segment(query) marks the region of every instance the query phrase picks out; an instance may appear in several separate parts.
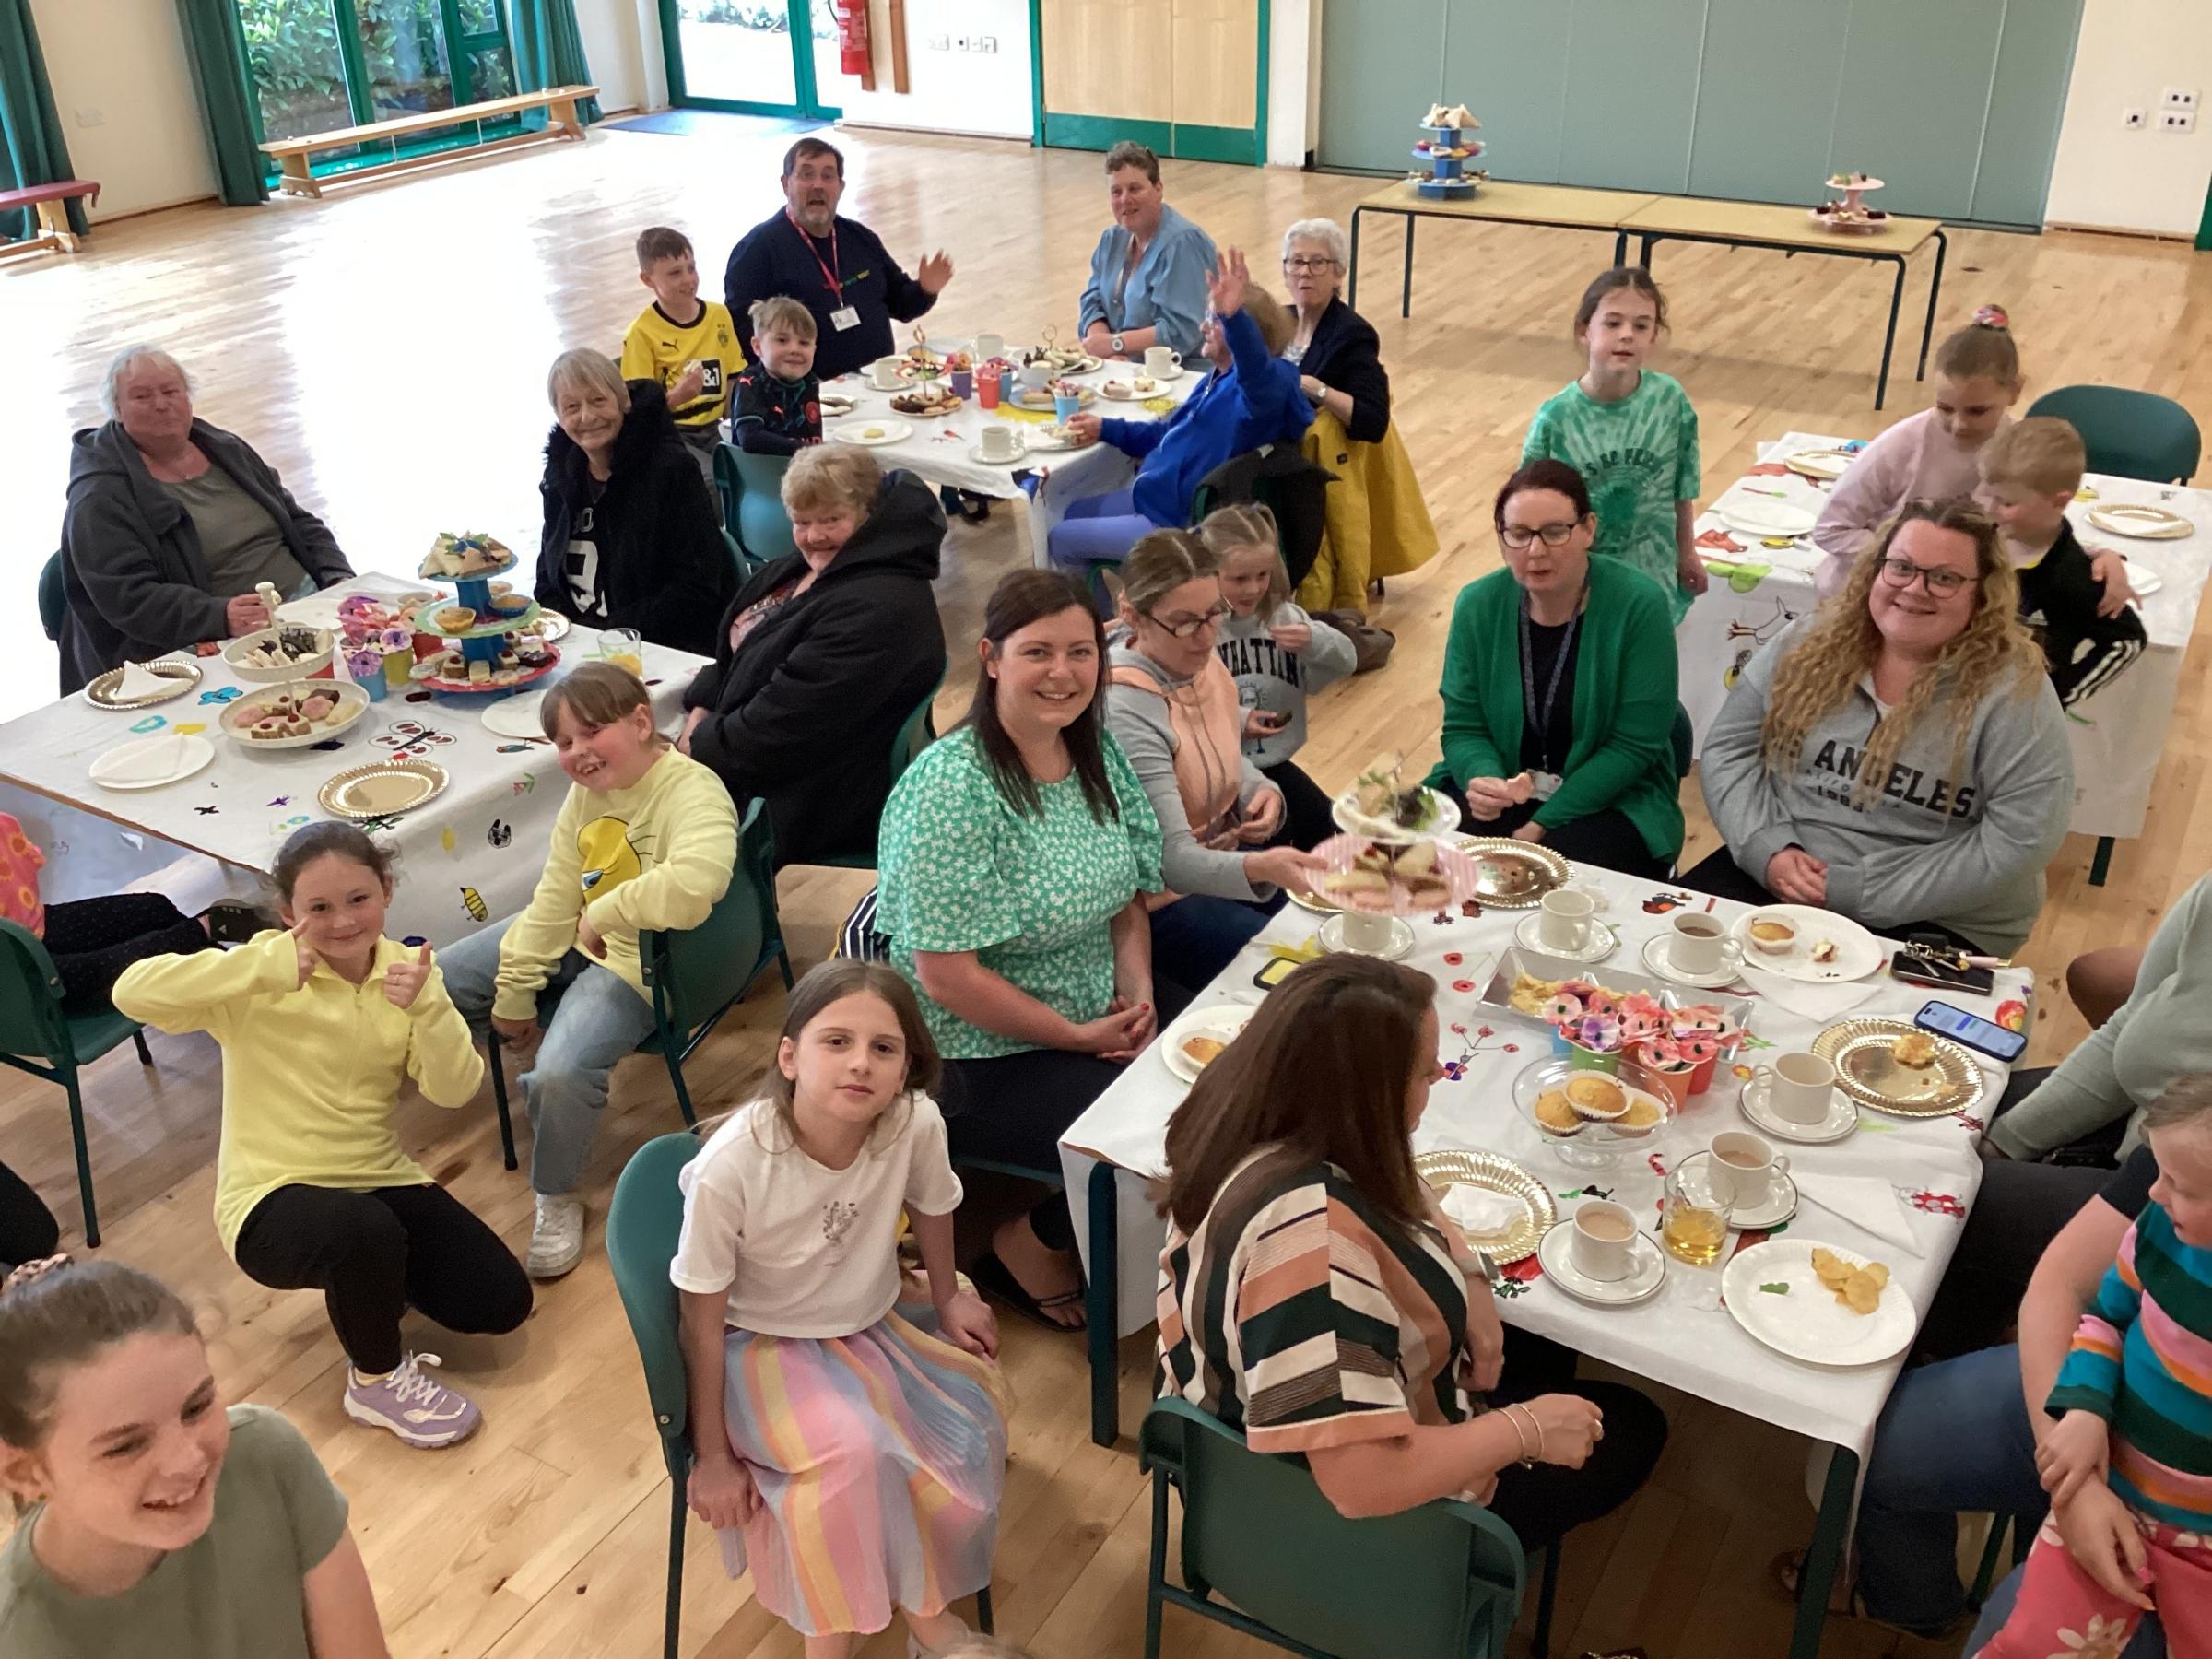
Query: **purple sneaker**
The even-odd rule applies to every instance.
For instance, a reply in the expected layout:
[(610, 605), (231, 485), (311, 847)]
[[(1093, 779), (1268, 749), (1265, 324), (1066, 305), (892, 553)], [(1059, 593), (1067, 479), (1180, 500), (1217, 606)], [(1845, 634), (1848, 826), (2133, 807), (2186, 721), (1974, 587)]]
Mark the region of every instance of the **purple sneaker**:
[(465, 1396), (435, 1381), (419, 1368), (442, 1363), (437, 1355), (409, 1355), (396, 1371), (372, 1381), (362, 1381), (350, 1369), (344, 1404), (347, 1415), (359, 1423), (387, 1429), (409, 1446), (424, 1449), (442, 1448), (464, 1441), (481, 1425), (481, 1409)]

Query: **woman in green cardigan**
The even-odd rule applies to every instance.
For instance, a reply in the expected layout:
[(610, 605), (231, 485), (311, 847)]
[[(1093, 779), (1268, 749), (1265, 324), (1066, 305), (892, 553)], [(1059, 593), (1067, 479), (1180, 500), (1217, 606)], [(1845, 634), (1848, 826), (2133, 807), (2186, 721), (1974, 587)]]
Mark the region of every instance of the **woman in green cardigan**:
[(1572, 861), (1665, 878), (1685, 839), (1671, 740), (1677, 704), (1677, 652), (1666, 595), (1646, 576), (1619, 561), (1590, 559), (1597, 526), (1582, 474), (1562, 462), (1540, 459), (1514, 473), (1495, 499), (1494, 520), (1507, 568), (1466, 586), (1458, 596), (1447, 641), (1441, 686), (1443, 760), (1428, 782), (1461, 798), (1463, 829), (1549, 845)]

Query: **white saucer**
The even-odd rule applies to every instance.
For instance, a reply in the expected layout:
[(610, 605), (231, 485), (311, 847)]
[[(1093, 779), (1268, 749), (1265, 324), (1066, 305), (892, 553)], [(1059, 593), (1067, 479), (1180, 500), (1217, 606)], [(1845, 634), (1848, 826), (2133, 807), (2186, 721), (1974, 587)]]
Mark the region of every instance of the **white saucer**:
[(1745, 1117), (1764, 1133), (1796, 1143), (1813, 1145), (1827, 1144), (1845, 1139), (1857, 1130), (1859, 1120), (1857, 1106), (1839, 1089), (1832, 1091), (1829, 1114), (1820, 1124), (1801, 1124), (1778, 1116), (1767, 1102), (1771, 1086), (1756, 1077), (1746, 1083), (1739, 1098), (1739, 1108)]
[(1701, 989), (1723, 989), (1735, 984), (1739, 978), (1741, 949), (1732, 938), (1724, 941), (1727, 963), (1724, 971), (1713, 974), (1693, 975), (1676, 969), (1671, 962), (1670, 935), (1659, 935), (1646, 941), (1641, 952), (1641, 959), (1646, 969), (1659, 977), (1680, 984)]
[(1601, 919), (1594, 916), (1588, 919), (1589, 934), (1584, 946), (1579, 950), (1566, 950), (1556, 947), (1540, 936), (1541, 912), (1532, 911), (1524, 915), (1515, 929), (1515, 938), (1519, 944), (1529, 949), (1576, 963), (1593, 963), (1604, 960), (1618, 950), (1619, 944), (1618, 935)]
[(1574, 1265), (1571, 1256), (1572, 1219), (1563, 1219), (1546, 1232), (1536, 1250), (1543, 1271), (1566, 1293), (1585, 1302), (1602, 1306), (1625, 1306), (1641, 1302), (1655, 1295), (1665, 1282), (1666, 1267), (1665, 1254), (1656, 1241), (1639, 1230), (1632, 1243), (1636, 1265), (1628, 1278), (1613, 1281), (1592, 1279)]
[[(1770, 1194), (1766, 1203), (1755, 1208), (1733, 1210), (1730, 1218), (1730, 1227), (1747, 1230), (1763, 1230), (1778, 1226), (1791, 1218), (1797, 1207), (1798, 1192), (1786, 1171), (1776, 1170), (1770, 1176)], [(1681, 1160), (1680, 1168), (1700, 1159), (1711, 1159), (1711, 1151), (1699, 1151)]]
[[(1396, 960), (1409, 955), (1416, 942), (1412, 926), (1403, 918), (1391, 917), (1389, 921), (1391, 931), (1390, 943), (1378, 954), (1382, 959)], [(1352, 950), (1344, 941), (1345, 914), (1338, 912), (1329, 916), (1321, 925), (1318, 935), (1323, 948), (1333, 954), (1341, 954)]]
[(1021, 433), (1017, 432), (1015, 448), (1012, 453), (1002, 457), (990, 455), (985, 453), (980, 441), (969, 448), (968, 454), (970, 459), (985, 465), (1010, 465), (1018, 464), (1026, 458), (1026, 443)]

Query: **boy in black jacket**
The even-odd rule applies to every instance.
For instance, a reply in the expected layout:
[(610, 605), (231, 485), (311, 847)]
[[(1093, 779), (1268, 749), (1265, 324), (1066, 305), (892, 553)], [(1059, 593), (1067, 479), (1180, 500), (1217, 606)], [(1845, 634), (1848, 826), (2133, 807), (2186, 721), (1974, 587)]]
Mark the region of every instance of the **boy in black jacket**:
[(732, 441), (749, 453), (787, 456), (822, 441), (818, 379), (813, 372), (818, 331), (812, 313), (801, 302), (782, 295), (755, 301), (750, 318), (752, 363), (735, 379), (732, 418)]
[(2050, 675), (2062, 704), (2070, 706), (2114, 680), (2146, 648), (2147, 637), (2140, 618), (2131, 607), (2107, 618), (2099, 613), (2106, 594), (2065, 513), (2078, 489), (2086, 468), (2086, 449), (2072, 425), (2047, 416), (2017, 420), (1988, 441), (1980, 455), (1981, 500), (1998, 523), (2021, 585), (2020, 614), (2044, 649)]

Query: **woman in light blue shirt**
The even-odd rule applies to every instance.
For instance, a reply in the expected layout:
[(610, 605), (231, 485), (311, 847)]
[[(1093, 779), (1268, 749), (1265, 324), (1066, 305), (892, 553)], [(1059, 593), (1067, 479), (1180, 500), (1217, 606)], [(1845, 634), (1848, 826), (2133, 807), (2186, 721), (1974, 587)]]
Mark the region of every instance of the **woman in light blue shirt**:
[(1078, 325), (1085, 348), (1094, 357), (1140, 359), (1150, 346), (1166, 345), (1186, 358), (1196, 357), (1206, 300), (1206, 278), (1218, 265), (1215, 245), (1203, 230), (1165, 204), (1158, 157), (1148, 147), (1125, 140), (1113, 146), (1104, 157), (1115, 224), (1103, 234), (1094, 253), (1089, 278), (1082, 297)]

